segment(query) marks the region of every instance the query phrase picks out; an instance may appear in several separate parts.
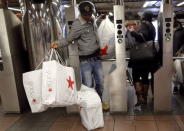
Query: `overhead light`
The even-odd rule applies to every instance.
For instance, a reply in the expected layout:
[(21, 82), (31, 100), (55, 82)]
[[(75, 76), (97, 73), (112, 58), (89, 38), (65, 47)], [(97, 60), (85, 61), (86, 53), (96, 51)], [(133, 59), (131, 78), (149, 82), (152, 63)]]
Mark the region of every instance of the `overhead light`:
[(180, 2), (182, 3), (178, 3), (177, 6), (180, 6), (184, 4), (184, 2)]
[(113, 13), (111, 12), (109, 12), (109, 16), (113, 16)]
[(65, 4), (64, 6), (65, 8), (69, 8), (71, 6), (69, 4)]
[(15, 11), (17, 11), (21, 12), (21, 10), (20, 9), (8, 7), (8, 9)]
[(151, 6), (157, 3), (157, 1), (146, 1), (143, 6), (143, 8), (148, 7), (150, 4)]
[(147, 7), (149, 5), (149, 1), (146, 1), (143, 6), (143, 8)]

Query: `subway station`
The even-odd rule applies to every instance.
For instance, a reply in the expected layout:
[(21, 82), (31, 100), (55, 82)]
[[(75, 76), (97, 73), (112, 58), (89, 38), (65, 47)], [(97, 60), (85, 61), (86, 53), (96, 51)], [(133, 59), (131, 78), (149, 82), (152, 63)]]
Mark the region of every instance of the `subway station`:
[(75, 0), (0, 0), (0, 131), (146, 131), (184, 131), (184, 1), (180, 0)]

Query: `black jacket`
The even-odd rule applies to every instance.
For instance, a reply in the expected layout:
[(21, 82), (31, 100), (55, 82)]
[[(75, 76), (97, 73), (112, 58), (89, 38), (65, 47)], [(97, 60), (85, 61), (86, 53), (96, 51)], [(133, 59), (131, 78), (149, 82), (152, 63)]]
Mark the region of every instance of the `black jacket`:
[[(141, 43), (141, 42), (153, 40), (154, 41), (156, 33), (155, 29), (152, 23), (151, 22), (143, 21), (142, 20), (140, 27), (141, 28), (137, 31), (132, 31), (131, 33), (132, 37), (134, 37), (137, 42), (137, 43)], [(137, 61), (135, 62), (130, 60), (129, 63), (129, 67), (136, 68), (142, 68), (146, 69), (145, 68), (149, 69), (152, 68), (153, 63), (149, 61)]]
[(173, 41), (173, 55), (175, 56), (177, 52), (184, 53), (183, 51), (184, 51), (183, 47), (184, 49), (183, 45), (184, 47), (184, 29), (182, 28), (180, 28), (178, 29), (174, 32)]

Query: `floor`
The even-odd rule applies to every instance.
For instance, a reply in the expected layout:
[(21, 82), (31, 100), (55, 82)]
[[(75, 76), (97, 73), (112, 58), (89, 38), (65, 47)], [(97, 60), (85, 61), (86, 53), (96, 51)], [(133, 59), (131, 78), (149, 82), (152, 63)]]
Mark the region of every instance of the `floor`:
[[(135, 97), (134, 93), (133, 88), (130, 88), (128, 97), (131, 98), (128, 102), (128, 112), (125, 114), (116, 114), (104, 113), (104, 118), (105, 124), (104, 128), (97, 129), (93, 131), (184, 131), (184, 98), (179, 95), (173, 95), (173, 111), (169, 113), (165, 114), (153, 114), (153, 104), (151, 95), (149, 95), (149, 101), (148, 105), (139, 109), (135, 109), (133, 105), (134, 105)], [(27, 111), (22, 114), (4, 114), (2, 110), (2, 106), (0, 106), (0, 131), (87, 131), (81, 124), (80, 116), (76, 114), (67, 114), (64, 108), (53, 108), (41, 113), (33, 114)]]

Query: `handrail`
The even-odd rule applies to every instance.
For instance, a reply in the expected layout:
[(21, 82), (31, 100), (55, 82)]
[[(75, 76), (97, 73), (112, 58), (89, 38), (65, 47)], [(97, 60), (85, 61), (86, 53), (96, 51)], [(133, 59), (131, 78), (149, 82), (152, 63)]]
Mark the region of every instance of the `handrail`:
[[(184, 60), (184, 57), (173, 57), (173, 60), (177, 60), (176, 59), (180, 60)], [(102, 61), (116, 61), (116, 59), (114, 58), (112, 59), (102, 59)], [(129, 58), (124, 58), (128, 61), (131, 59)]]
[[(116, 58), (112, 58), (114, 59), (102, 59), (102, 61), (116, 61)], [(129, 58), (124, 58), (128, 61), (131, 59)]]
[(173, 60), (177, 60), (176, 59), (180, 60), (184, 60), (184, 57), (173, 57)]

